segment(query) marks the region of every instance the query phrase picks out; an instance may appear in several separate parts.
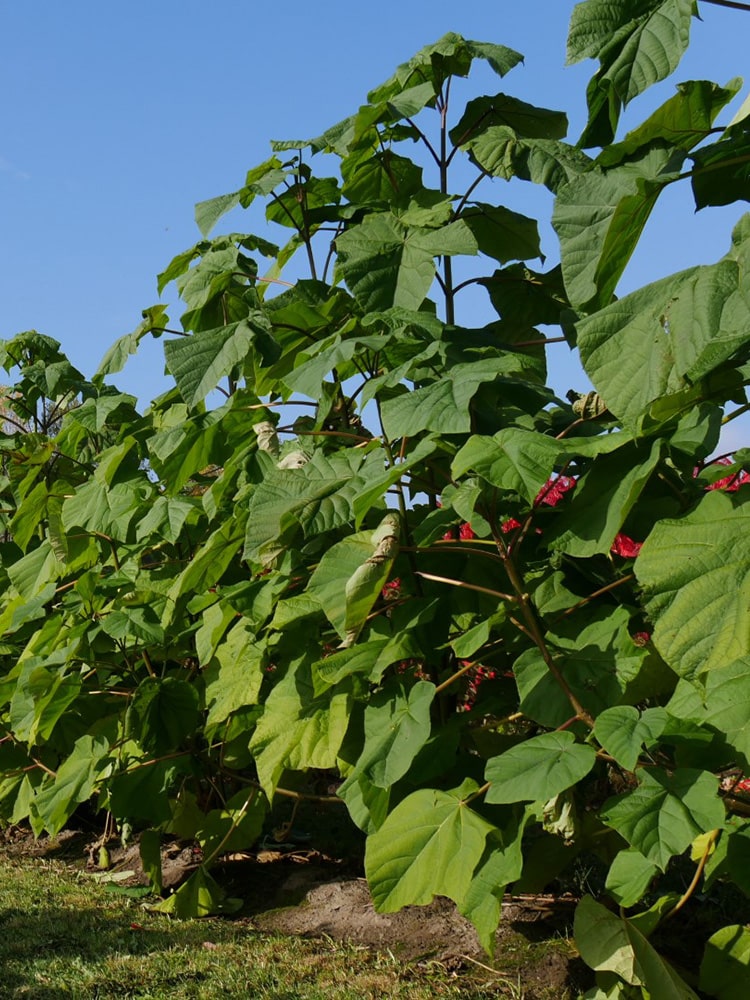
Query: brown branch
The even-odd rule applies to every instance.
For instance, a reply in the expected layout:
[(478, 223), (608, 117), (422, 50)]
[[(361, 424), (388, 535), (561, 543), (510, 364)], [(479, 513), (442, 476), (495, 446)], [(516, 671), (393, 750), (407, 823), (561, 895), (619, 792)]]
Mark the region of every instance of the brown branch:
[(739, 0), (704, 0), (704, 2), (718, 6), (750, 12), (750, 4), (744, 3)]

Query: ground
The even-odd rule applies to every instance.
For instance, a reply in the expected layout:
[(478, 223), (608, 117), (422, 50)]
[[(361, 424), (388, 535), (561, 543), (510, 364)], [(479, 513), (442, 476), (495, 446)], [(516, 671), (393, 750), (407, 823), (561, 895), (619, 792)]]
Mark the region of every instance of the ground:
[[(341, 860), (308, 845), (277, 844), (267, 840), (255, 851), (231, 855), (211, 872), (232, 896), (244, 900), (237, 918), (258, 931), (351, 942), (391, 954), (400, 963), (434, 962), (451, 971), (484, 966), (490, 961), (480, 948), (473, 926), (460, 915), (451, 901), (439, 898), (426, 907), (409, 907), (392, 914), (376, 914), (356, 857)], [(512, 982), (521, 982), (525, 999), (575, 997), (592, 982), (568, 937), (575, 899), (537, 896), (506, 901), (492, 967)], [(63, 832), (59, 837), (35, 839), (27, 832), (16, 829), (0, 833), (0, 848), (6, 856), (57, 858), (69, 866), (97, 873), (98, 850), (92, 850), (92, 836), (84, 830)], [(165, 845), (162, 855), (165, 892), (179, 885), (201, 860), (192, 846), (175, 841)], [(116, 876), (118, 885), (146, 884), (137, 845), (124, 849), (114, 841), (109, 847), (111, 869), (101, 877)]]

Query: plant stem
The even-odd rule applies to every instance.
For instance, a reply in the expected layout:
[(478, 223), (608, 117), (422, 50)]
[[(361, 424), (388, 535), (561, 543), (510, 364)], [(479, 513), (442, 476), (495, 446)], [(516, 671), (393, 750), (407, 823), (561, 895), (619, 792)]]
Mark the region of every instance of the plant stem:
[(541, 626), (524, 584), (523, 578), (515, 565), (508, 549), (501, 535), (496, 532), (493, 525), (493, 533), (499, 553), (504, 559), (506, 572), (513, 588), (518, 596), (518, 603), (525, 625), (523, 629), (537, 647), (547, 667), (568, 699), (578, 718), (590, 728), (594, 728), (594, 719), (581, 703), (564, 678), (546, 644)]

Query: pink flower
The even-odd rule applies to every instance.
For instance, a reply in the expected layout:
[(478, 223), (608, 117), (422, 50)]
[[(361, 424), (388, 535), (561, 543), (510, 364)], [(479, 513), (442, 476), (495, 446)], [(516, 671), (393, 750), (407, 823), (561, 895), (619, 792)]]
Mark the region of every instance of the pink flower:
[(632, 640), (636, 646), (643, 647), (647, 645), (650, 640), (650, 633), (644, 631), (640, 631), (632, 634)]
[(462, 540), (471, 540), (477, 537), (476, 536), (470, 524), (468, 523), (462, 523), (459, 529), (459, 538)]
[(400, 578), (394, 578), (394, 579), (386, 583), (381, 590), (381, 596), (386, 601), (390, 601), (397, 600), (400, 596), (401, 583)]
[(643, 543), (635, 541), (628, 536), (618, 532), (616, 536), (611, 548), (611, 552), (625, 558), (633, 558), (637, 557), (641, 550)]

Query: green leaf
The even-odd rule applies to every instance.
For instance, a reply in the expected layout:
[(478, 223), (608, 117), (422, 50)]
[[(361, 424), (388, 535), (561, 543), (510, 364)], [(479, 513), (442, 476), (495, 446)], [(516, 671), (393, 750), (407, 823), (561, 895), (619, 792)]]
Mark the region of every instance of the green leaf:
[(606, 147), (595, 160), (598, 166), (608, 168), (619, 164), (657, 140), (663, 140), (671, 146), (684, 151), (688, 151), (704, 140), (711, 128), (718, 112), (730, 102), (738, 91), (741, 84), (740, 79), (735, 79), (726, 88), (705, 80), (694, 80), (676, 85), (677, 93), (663, 104), (642, 124), (627, 134), (622, 141)]
[(376, 455), (368, 458), (359, 450), (349, 449), (328, 455), (316, 450), (310, 462), (300, 469), (276, 469), (270, 472), (252, 494), (248, 507), (248, 517), (243, 559), (270, 562), (299, 529), (306, 535), (331, 530), (352, 520), (352, 502), (378, 463)]
[(570, 24), (567, 49), (567, 62), (573, 63), (585, 58), (599, 57), (600, 69), (588, 87), (589, 121), (579, 144), (584, 146), (608, 144), (614, 136), (621, 108), (653, 84), (667, 77), (677, 66), (688, 44), (691, 18), (695, 12), (694, 0), (626, 0), (614, 4), (606, 0), (585, 0), (574, 8)]
[(661, 190), (668, 181), (675, 178), (679, 166), (670, 150), (658, 145), (619, 166), (604, 171), (595, 167), (577, 176), (558, 190), (552, 218), (553, 225), (560, 239), (562, 268), (566, 289), (574, 308), (591, 310), (608, 304), (635, 247)]
[[(731, 251), (717, 264), (690, 269), (643, 287), (576, 324), (581, 360), (588, 375), (605, 400), (609, 409), (627, 424), (633, 425), (646, 408), (663, 396), (700, 388), (698, 383), (730, 358), (747, 343), (750, 308), (744, 288), (745, 258), (750, 247), (750, 223), (741, 220), (733, 234)], [(697, 398), (687, 397), (686, 407), (702, 400), (700, 393)]]
[(711, 936), (707, 942), (700, 970), (699, 988), (719, 1000), (734, 1000), (738, 997), (746, 995), (750, 989), (750, 931), (742, 925), (730, 925), (722, 928)]
[[(399, 684), (395, 690), (391, 685), (370, 698), (364, 714), (365, 741), (362, 753), (345, 782), (347, 786), (364, 774), (371, 783), (378, 787), (388, 788), (407, 773), (415, 757), (428, 740), (431, 730), (430, 710), (435, 694), (435, 685), (419, 680), (407, 693)], [(342, 787), (341, 792), (343, 798), (346, 789)]]
[(162, 886), (161, 841), (161, 835), (159, 831), (152, 829), (147, 829), (142, 832), (139, 839), (139, 852), (144, 872), (149, 878), (151, 890), (157, 894), (161, 894)]
[(137, 352), (138, 347), (143, 337), (150, 333), (157, 337), (161, 336), (163, 329), (169, 325), (169, 318), (166, 312), (166, 306), (162, 304), (157, 304), (142, 311), (142, 321), (134, 331), (118, 339), (106, 352), (93, 379), (94, 382), (102, 382), (105, 377), (117, 373), (123, 369), (129, 357)]
[(326, 615), (347, 646), (352, 646), (389, 576), (393, 562), (398, 552), (401, 527), (399, 514), (393, 512), (386, 515), (374, 531), (362, 532), (347, 536), (324, 553), (308, 584), (307, 591), (324, 608)]
[(221, 379), (231, 373), (244, 362), (258, 331), (267, 332), (268, 324), (263, 317), (254, 316), (249, 320), (243, 320), (218, 329), (195, 333), (189, 337), (179, 338), (165, 343), (165, 356), (168, 370), (174, 377), (181, 394), (188, 406), (194, 406), (201, 402), (219, 383)]
[(393, 912), (407, 905), (423, 905), (431, 902), (435, 895), (445, 895), (461, 905), (469, 889), (473, 874), (483, 855), (488, 834), (495, 828), (464, 804), (464, 800), (478, 787), (468, 778), (461, 787), (450, 792), (422, 789), (407, 796), (389, 815), (379, 830), (367, 839), (364, 868), (377, 912)]
[(645, 454), (645, 446), (633, 444), (598, 458), (578, 482), (571, 501), (566, 505), (548, 532), (547, 541), (551, 547), (575, 557), (587, 557), (601, 553), (608, 553), (625, 520), (649, 481), (660, 460), (662, 443), (658, 438), (651, 442), (650, 454)]
[(199, 718), (199, 696), (197, 688), (187, 681), (171, 677), (163, 679), (149, 677), (140, 683), (133, 696), (129, 709), (130, 726), (132, 734), (146, 751), (161, 754), (179, 749), (183, 741), (195, 731)]
[(67, 532), (77, 528), (125, 541), (129, 527), (145, 498), (147, 486), (130, 482), (117, 483), (109, 488), (105, 483), (93, 479), (80, 486), (70, 498), (65, 500), (62, 509), (62, 522)]
[(629, 771), (634, 771), (643, 746), (652, 744), (661, 734), (667, 722), (667, 711), (660, 708), (648, 708), (641, 713), (635, 708), (623, 705), (609, 708), (597, 716), (593, 734), (602, 747), (623, 767)]
[(659, 521), (646, 541), (635, 564), (635, 572), (643, 592), (645, 607), (654, 625), (652, 639), (663, 658), (679, 676), (691, 679), (704, 672), (720, 668), (750, 653), (750, 635), (747, 628), (747, 596), (750, 591), (750, 509), (718, 491), (710, 491), (693, 511), (682, 519)]
[(225, 639), (217, 648), (213, 660), (204, 667), (203, 674), (205, 681), (205, 701), (207, 709), (206, 726), (213, 727), (225, 722), (234, 712), (247, 706), (257, 704), (263, 678), (263, 668), (266, 662), (265, 648), (256, 642), (254, 630), (244, 622), (239, 622), (229, 632)]
[(607, 874), (606, 887), (610, 894), (620, 906), (627, 908), (632, 906), (643, 897), (658, 871), (657, 865), (645, 858), (639, 851), (632, 849), (619, 851), (614, 859)]
[(315, 697), (309, 666), (292, 668), (277, 682), (266, 699), (264, 710), (250, 742), (250, 748), (255, 758), (259, 781), (270, 800), (273, 795), (284, 769), (301, 770), (309, 768), (333, 768), (349, 722), (351, 699), (349, 692), (340, 686), (330, 695)]
[(711, 145), (703, 147), (693, 154), (694, 166), (691, 181), (697, 210), (711, 205), (712, 206), (726, 205), (741, 200), (750, 200), (750, 131), (746, 125), (744, 131), (723, 138)]
[(77, 805), (89, 799), (94, 791), (97, 774), (110, 749), (108, 739), (83, 735), (75, 743), (72, 752), (58, 769), (54, 780), (37, 794), (34, 801), (35, 808), (50, 836), (54, 836), (62, 829)]
[(743, 757), (746, 767), (750, 768), (750, 657), (712, 669), (705, 679), (705, 710), (704, 722), (715, 728), (733, 749)]
[(650, 997), (668, 1000), (698, 1000), (697, 996), (666, 961), (658, 954), (633, 921), (616, 916), (589, 896), (585, 896), (577, 906), (574, 924), (574, 933), (577, 945), (584, 961), (594, 970), (614, 972), (630, 984), (641, 985)]
[(471, 159), (490, 175), (509, 180), (514, 177), (541, 184), (554, 193), (589, 167), (592, 161), (585, 153), (573, 146), (557, 140), (521, 138), (513, 129), (506, 126), (493, 126), (478, 134), (476, 138), (469, 140), (466, 147)]
[(157, 760), (146, 760), (135, 764), (130, 770), (118, 772), (108, 783), (111, 811), (116, 817), (130, 822), (141, 819), (152, 825), (166, 823), (172, 819), (172, 805), (169, 799), (176, 785), (191, 773), (191, 764), (184, 756), (177, 759)]
[(584, 961), (591, 968), (597, 971), (609, 971), (615, 973), (630, 984), (638, 984), (640, 980), (635, 968), (635, 957), (622, 920), (587, 894), (581, 900), (576, 908), (574, 920), (574, 934), (576, 945)]
[[(629, 633), (630, 615), (623, 607), (611, 611), (605, 607), (591, 612), (585, 625), (573, 615), (559, 623), (554, 632), (548, 632), (544, 640), (555, 652), (555, 660), (572, 691), (583, 705), (594, 716), (626, 698), (629, 687), (638, 677), (648, 655), (647, 651), (635, 645)], [(520, 709), (530, 718), (547, 728), (556, 728), (571, 718), (570, 702), (555, 680), (539, 651), (533, 648), (523, 653), (515, 662), (513, 668), (521, 700)]]
[(249, 849), (256, 842), (262, 830), (267, 811), (267, 804), (264, 796), (256, 789), (249, 792), (245, 789), (229, 798), (224, 806), (208, 812), (196, 834), (205, 858), (212, 857), (217, 850), (221, 854)]
[(441, 379), (421, 388), (386, 400), (382, 405), (382, 416), (386, 434), (392, 438), (399, 438), (406, 427), (412, 436), (423, 429), (438, 434), (457, 434), (471, 432), (472, 415), (471, 402), (482, 384), (493, 382), (501, 376), (527, 372), (533, 375), (537, 366), (536, 361), (523, 355), (507, 352), (499, 357), (489, 358), (483, 361), (454, 365), (445, 371)]
[(235, 558), (242, 544), (245, 531), (244, 518), (235, 519), (228, 519), (215, 531), (209, 535), (205, 543), (196, 553), (193, 558), (175, 580), (169, 592), (161, 624), (165, 628), (170, 625), (178, 609), (179, 599), (215, 585)]
[(48, 669), (52, 664), (47, 660), (47, 666), (42, 665), (35, 656), (24, 662), (15, 684), (10, 704), (9, 720), (15, 737), (32, 745), (38, 740), (48, 740), (59, 722), (79, 696), (82, 684), (80, 676), (72, 673), (66, 675), (60, 667)]
[(492, 97), (484, 96), (469, 101), (459, 121), (450, 131), (450, 138), (454, 145), (463, 146), (491, 127), (504, 126), (511, 129), (519, 136), (526, 138), (558, 140), (566, 136), (568, 124), (567, 117), (564, 113), (534, 106), (513, 97), (501, 93)]
[(438, 93), (443, 83), (452, 75), (467, 76), (474, 59), (483, 59), (498, 75), (503, 76), (524, 59), (521, 54), (502, 45), (468, 40), (453, 32), (448, 32), (436, 42), (421, 49), (407, 62), (399, 66), (391, 78), (368, 94), (368, 99), (371, 104), (390, 101), (411, 87), (428, 81), (433, 84), (433, 93)]
[(698, 996), (672, 967), (654, 948), (636, 925), (634, 920), (623, 920), (635, 957), (636, 969), (645, 989), (650, 996), (665, 1000), (699, 1000)]
[(561, 442), (543, 434), (515, 427), (503, 429), (491, 438), (477, 435), (471, 437), (455, 456), (451, 467), (453, 476), (457, 479), (471, 469), (494, 486), (516, 492), (531, 502), (550, 477), (562, 450)]
[(171, 895), (150, 908), (154, 912), (169, 914), (182, 919), (188, 919), (213, 915), (222, 912), (224, 908), (225, 892), (208, 873), (202, 865)]
[(725, 813), (722, 800), (718, 797), (718, 780), (710, 773), (689, 768), (680, 768), (671, 775), (657, 767), (647, 770), (638, 769), (639, 784), (637, 788), (607, 801), (602, 809), (601, 817), (604, 822), (618, 831), (630, 845), (663, 870), (671, 857), (681, 854), (698, 835), (722, 827)]
[(501, 917), (503, 896), (508, 885), (517, 881), (523, 869), (522, 841), (524, 829), (534, 814), (532, 809), (516, 810), (510, 821), (500, 829), (491, 831), (487, 838), (484, 858), (480, 861), (465, 895), (459, 904), (460, 912), (475, 925), (481, 945), (489, 955), (493, 956), (495, 935)]
[(590, 772), (596, 762), (596, 751), (591, 747), (577, 743), (573, 734), (564, 731), (543, 734), (526, 740), (488, 761), (485, 770), (485, 778), (492, 783), (485, 800), (491, 803), (509, 803), (523, 801), (547, 801), (579, 781)]
[(397, 306), (415, 310), (420, 308), (432, 285), (436, 270), (435, 257), (478, 253), (477, 243), (467, 223), (459, 220), (436, 229), (406, 227), (392, 212), (367, 215), (362, 223), (344, 232), (337, 240), (337, 270), (365, 311), (375, 311)]
[(480, 252), (502, 263), (527, 260), (542, 257), (537, 221), (501, 206), (494, 206), (478, 202), (474, 202), (461, 213), (461, 217), (473, 234)]

